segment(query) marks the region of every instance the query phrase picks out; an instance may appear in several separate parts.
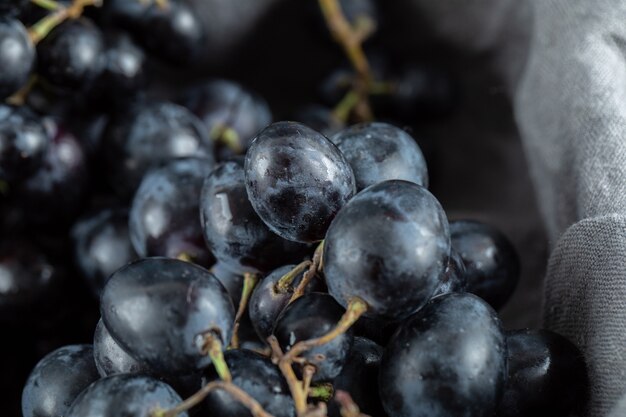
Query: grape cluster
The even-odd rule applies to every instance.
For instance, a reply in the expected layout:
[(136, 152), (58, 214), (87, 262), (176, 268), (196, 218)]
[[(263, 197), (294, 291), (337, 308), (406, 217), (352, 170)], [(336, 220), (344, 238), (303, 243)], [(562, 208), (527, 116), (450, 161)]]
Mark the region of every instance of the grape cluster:
[[(59, 321), (79, 322), (76, 312), (59, 308), (71, 298), (81, 298), (92, 310), (84, 319), (92, 342), (47, 349), (26, 380), (21, 396), (22, 417), (172, 417), (177, 416), (252, 417), (412, 417), (567, 416), (584, 408), (588, 386), (585, 362), (574, 344), (549, 330), (504, 330), (496, 312), (509, 300), (520, 277), (520, 263), (514, 246), (499, 229), (474, 220), (450, 220), (429, 186), (427, 159), (412, 133), (393, 124), (372, 119), (374, 113), (403, 115), (409, 108), (440, 115), (448, 111), (453, 93), (450, 81), (439, 73), (417, 68), (388, 69), (364, 58), (359, 48), (350, 51), (357, 74), (341, 67), (321, 83), (322, 96), (337, 107), (309, 106), (295, 112), (298, 121), (275, 121), (266, 100), (236, 83), (222, 79), (204, 80), (186, 89), (164, 84), (162, 73), (199, 62), (207, 33), (191, 4), (181, 0), (31, 0), (0, 5), (0, 137), (0, 323), (10, 327), (32, 326), (36, 333), (57, 332)], [(346, 30), (362, 31), (363, 43), (380, 18), (374, 1), (319, 0), (318, 23), (325, 20), (339, 42)]]

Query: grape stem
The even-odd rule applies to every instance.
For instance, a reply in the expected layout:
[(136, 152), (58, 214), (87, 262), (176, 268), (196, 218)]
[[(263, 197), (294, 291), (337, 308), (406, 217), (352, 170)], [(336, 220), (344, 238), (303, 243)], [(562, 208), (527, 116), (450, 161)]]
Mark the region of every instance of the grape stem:
[(244, 273), (244, 280), (241, 298), (239, 304), (235, 319), (233, 330), (233, 335), (231, 339), (230, 346), (232, 348), (239, 348), (239, 341), (238, 332), (240, 324), (241, 319), (245, 312), (250, 298), (253, 291), (255, 287), (258, 282), (258, 277), (256, 274), (248, 273)]
[(324, 242), (322, 241), (318, 246), (315, 251), (311, 262), (308, 269), (304, 274), (301, 281), (295, 289), (289, 301), (291, 303), (303, 295), (308, 285), (322, 267), (323, 249)]
[(307, 397), (312, 398), (321, 399), (322, 401), (327, 402), (333, 397), (334, 393), (334, 386), (330, 383), (319, 383), (311, 386)]
[(274, 417), (273, 415), (265, 411), (258, 401), (253, 398), (247, 393), (235, 385), (231, 382), (221, 381), (214, 381), (207, 384), (194, 394), (179, 404), (175, 407), (168, 410), (156, 409), (151, 412), (151, 417), (175, 417), (179, 414), (186, 411), (199, 404), (204, 400), (209, 393), (215, 390), (220, 389), (227, 392), (237, 401), (249, 409), (253, 417)]
[(337, 401), (340, 406), (340, 412), (342, 417), (369, 417), (368, 415), (361, 413), (359, 408), (354, 401), (350, 395), (347, 391), (338, 390), (335, 395), (335, 401)]
[(203, 336), (203, 343), (202, 352), (210, 357), (212, 362), (219, 377), (224, 381), (231, 382), (232, 378), (227, 364), (223, 355), (223, 346), (219, 336), (212, 332), (209, 332)]
[(308, 260), (306, 260), (295, 266), (292, 270), (291, 270), (282, 276), (276, 283), (273, 290), (277, 293), (284, 294), (290, 290), (294, 279), (302, 272), (306, 269), (308, 269), (312, 262)]
[(47, 10), (48, 10), (52, 11), (57, 10), (62, 7), (57, 1), (51, 0), (30, 0), (31, 3), (36, 5)]
[(307, 364), (303, 366), (303, 372), (302, 370), (303, 378), (302, 383), (304, 395), (308, 398), (310, 395), (311, 381), (316, 371), (316, 367), (312, 365), (308, 364)]
[(56, 27), (68, 19), (75, 19), (81, 16), (85, 7), (90, 6), (100, 7), (102, 3), (102, 0), (74, 0), (72, 4), (68, 7), (62, 7), (58, 5), (54, 12), (46, 16), (32, 26), (29, 30), (29, 34), (33, 44), (37, 44), (42, 40)]

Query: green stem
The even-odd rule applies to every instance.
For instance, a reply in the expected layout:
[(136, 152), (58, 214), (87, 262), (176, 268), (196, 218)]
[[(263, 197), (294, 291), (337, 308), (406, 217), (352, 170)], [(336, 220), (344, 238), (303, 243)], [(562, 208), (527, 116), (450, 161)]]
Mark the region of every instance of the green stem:
[(358, 104), (360, 97), (355, 90), (350, 90), (336, 106), (333, 110), (333, 116), (340, 121), (344, 123), (347, 123), (349, 117), (355, 107)]
[(30, 0), (30, 2), (38, 6), (47, 10), (52, 11), (58, 10), (62, 7), (57, 1), (51, 0)]
[(327, 402), (333, 397), (334, 393), (334, 386), (330, 383), (318, 383), (320, 384), (312, 385), (309, 389), (308, 394), (309, 398), (313, 398), (321, 400)]
[(244, 280), (241, 298), (236, 316), (233, 331), (233, 335), (231, 339), (230, 348), (239, 348), (239, 343), (238, 332), (241, 319), (246, 310), (249, 300), (254, 289), (259, 280), (257, 274), (248, 273), (244, 273)]
[(296, 266), (291, 270), (285, 274), (279, 279), (275, 285), (275, 291), (278, 293), (283, 294), (287, 292), (291, 289), (293, 281), (298, 275), (307, 269), (311, 265), (311, 261), (306, 260), (302, 262)]
[(232, 378), (227, 364), (223, 355), (223, 346), (219, 337), (211, 332), (205, 335), (204, 342), (203, 352), (209, 356), (220, 379), (227, 382), (231, 382)]

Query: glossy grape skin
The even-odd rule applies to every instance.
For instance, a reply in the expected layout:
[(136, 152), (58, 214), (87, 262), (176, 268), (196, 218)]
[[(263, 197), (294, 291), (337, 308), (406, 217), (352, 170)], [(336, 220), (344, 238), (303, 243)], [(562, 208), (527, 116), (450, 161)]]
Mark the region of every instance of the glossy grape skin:
[[(91, 385), (78, 396), (64, 417), (119, 417), (123, 416), (142, 417), (150, 417), (152, 412), (155, 408), (168, 409), (178, 405), (182, 400), (172, 387), (162, 382), (148, 376), (138, 375), (113, 375), (99, 380)], [(188, 417), (188, 412), (182, 412), (179, 416)]]
[[(268, 358), (251, 351), (243, 349), (228, 350), (224, 355), (233, 379), (233, 384), (244, 390), (262, 406), (265, 411), (276, 417), (295, 417), (295, 408), (287, 383), (279, 370)], [(214, 391), (207, 396), (203, 403), (203, 409), (206, 416), (233, 417), (251, 417), (252, 415), (249, 410), (228, 394), (220, 391)], [(220, 379), (213, 368), (209, 367), (206, 371), (203, 380), (203, 384)]]
[(200, 216), (204, 238), (208, 247), (217, 259), (233, 271), (242, 272), (265, 272), (285, 263), (300, 260), (308, 251), (308, 245), (288, 241), (272, 232), (258, 216), (249, 202), (244, 180), (244, 170), (238, 162), (226, 162), (219, 165), (205, 180), (200, 199)]
[[(341, 318), (345, 311), (330, 295), (321, 293), (309, 293), (299, 298), (285, 308), (278, 317), (273, 333), (276, 337), (283, 351), (289, 351), (297, 342), (322, 336), (334, 328)], [(348, 357), (353, 340), (353, 333), (351, 329), (326, 344), (309, 350), (301, 355), (308, 363), (313, 365), (317, 368), (312, 381), (326, 381), (331, 380), (339, 375)]]
[(118, 113), (110, 122), (106, 132), (103, 145), (105, 149), (109, 180), (118, 193), (124, 196), (131, 196), (139, 185), (145, 173), (151, 169), (162, 165), (173, 159), (192, 156), (205, 158), (209, 161), (214, 161), (213, 145), (204, 131), (200, 121), (185, 108), (169, 102), (138, 102), (122, 113)]
[(246, 189), (250, 202), (259, 216), (271, 230), (288, 240), (303, 242), (314, 242), (323, 239), (329, 224), (337, 213), (355, 193), (355, 184), (353, 172), (348, 163), (336, 146), (321, 134), (301, 124), (294, 122), (277, 122), (264, 129), (254, 140), (246, 155), (245, 168)]
[(425, 159), (419, 147), (415, 141), (408, 133), (401, 129), (386, 123), (374, 122), (354, 125), (347, 128), (331, 137), (331, 141), (336, 144), (351, 166), (355, 176), (357, 191), (386, 180), (399, 179), (413, 182), (424, 187), (428, 188), (428, 174)]
[(87, 158), (77, 138), (60, 122), (47, 117), (44, 121), (50, 140), (46, 153), (39, 169), (15, 188), (15, 196), (23, 210), (28, 222), (34, 225), (43, 225), (55, 228), (64, 226), (74, 219), (83, 206), (89, 190), (89, 173), (87, 167)]
[(163, 375), (186, 375), (210, 365), (210, 358), (202, 354), (203, 334), (211, 332), (219, 336), (224, 347), (230, 342), (235, 310), (227, 291), (219, 281), (205, 269), (187, 262), (165, 258), (146, 258), (127, 265), (112, 275), (104, 288), (101, 299), (101, 313), (104, 324), (116, 341), (132, 356)]
[[(272, 115), (268, 105), (261, 97), (245, 89), (238, 84), (227, 80), (214, 80), (193, 87), (187, 90), (180, 102), (202, 120), (208, 134), (214, 139), (218, 137), (221, 129), (228, 128), (235, 130), (239, 140), (238, 144), (243, 154), (247, 150), (252, 140), (258, 132), (270, 124), (272, 120)], [(218, 143), (218, 153), (222, 159), (232, 154), (233, 150)]]
[(243, 288), (243, 281), (244, 279), (242, 274), (232, 271), (227, 265), (218, 260), (210, 269), (210, 271), (223, 285), (229, 294), (235, 306), (238, 306), (240, 301)]
[(22, 23), (15, 19), (8, 19), (2, 18), (0, 12), (0, 68), (2, 68), (2, 73), (0, 76), (0, 100), (3, 100), (19, 90), (27, 82), (34, 64), (35, 58), (35, 49), (26, 29)]
[(443, 273), (441, 282), (435, 291), (432, 297), (453, 292), (465, 292), (467, 288), (466, 269), (462, 259), (458, 253), (453, 249), (452, 249), (445, 269)]
[(211, 171), (213, 161), (200, 158), (185, 158), (172, 161), (163, 167), (147, 173), (134, 196), (129, 213), (129, 229), (131, 241), (135, 250), (141, 257), (154, 256), (162, 256), (177, 258), (183, 255), (189, 257), (196, 263), (208, 266), (212, 258), (205, 245), (199, 219), (199, 198), (204, 179)]
[(547, 330), (520, 330), (507, 333), (508, 355), (508, 376), (504, 394), (497, 411), (497, 417), (523, 417), (527, 416), (548, 417), (564, 417), (572, 415), (582, 415), (588, 396), (589, 383), (584, 357), (577, 347), (564, 337)]
[(72, 403), (82, 391), (99, 378), (93, 359), (93, 349), (91, 345), (70, 345), (55, 350), (39, 361), (31, 373), (25, 385), (22, 395), (22, 409), (23, 417), (55, 417), (64, 416)]
[(118, 269), (132, 261), (138, 257), (131, 244), (128, 227), (128, 212), (124, 209), (105, 209), (78, 221), (72, 228), (72, 235), (74, 246), (74, 254), (75, 262), (94, 294), (99, 296), (109, 276)]
[(62, 90), (80, 90), (88, 86), (103, 69), (104, 42), (102, 33), (92, 22), (83, 18), (66, 21), (51, 31), (37, 46), (38, 72), (48, 83)]
[(42, 120), (26, 107), (14, 107), (0, 104), (0, 181), (6, 181), (10, 182), (23, 179), (36, 171), (41, 165), (49, 145), (50, 141)]
[(354, 197), (342, 210), (333, 221), (328, 231), (324, 244), (324, 271), (329, 292), (341, 305), (346, 306), (351, 298), (357, 296), (369, 305), (365, 316), (391, 320), (398, 320), (410, 315), (426, 303), (440, 283), (450, 251), (448, 223), (441, 205), (425, 188), (410, 182), (399, 180), (390, 180), (371, 186)]
[(385, 349), (380, 367), (379, 382), (380, 395), (385, 410), (390, 417), (487, 417), (493, 415), (502, 394), (506, 377), (506, 340), (496, 313), (487, 303), (470, 293), (453, 293), (434, 298), (418, 312), (403, 323)]
[[(282, 293), (278, 290), (276, 286), (281, 277), (293, 269), (297, 265), (285, 265), (274, 270), (264, 277), (262, 281), (258, 283), (249, 301), (248, 308), (249, 316), (255, 331), (261, 340), (265, 341), (271, 335), (277, 319), (280, 314), (287, 305), (295, 289), (300, 282), (304, 273), (300, 273), (293, 279), (292, 283), (286, 291)], [(323, 286), (321, 282), (318, 278), (314, 278), (306, 287), (306, 292), (321, 291)]]
[(179, 0), (168, 0), (168, 7), (164, 8), (155, 3), (128, 2), (127, 0), (108, 0), (104, 5), (105, 19), (133, 34), (144, 49), (154, 56), (171, 65), (179, 67), (199, 61), (202, 57), (203, 48), (206, 37), (205, 30), (198, 15), (189, 4)]
[(0, 17), (13, 16), (18, 14), (29, 4), (29, 0), (4, 0), (0, 5)]
[[(378, 393), (378, 376), (380, 363), (383, 352), (383, 348), (367, 338), (355, 337), (353, 345), (347, 360), (341, 372), (333, 381), (333, 387), (336, 393), (338, 390), (347, 391), (358, 406), (361, 412), (373, 416), (383, 417), (385, 415)], [(336, 401), (332, 400), (328, 404), (328, 413), (329, 417), (341, 417)]]
[(475, 221), (459, 220), (450, 223), (450, 230), (452, 246), (460, 255), (466, 267), (467, 291), (476, 294), (497, 309), (503, 306), (511, 296), (520, 278), (520, 263), (516, 250), (506, 236), (492, 226)]
[(301, 123), (321, 133), (325, 136), (329, 138), (336, 134), (343, 129), (345, 124), (335, 116), (330, 108), (318, 105), (308, 105), (299, 109), (294, 115), (293, 120)]
[(147, 365), (136, 360), (130, 355), (115, 341), (106, 328), (101, 319), (98, 322), (94, 335), (93, 349), (95, 364), (99, 374), (102, 377), (119, 374), (150, 374), (151, 370)]

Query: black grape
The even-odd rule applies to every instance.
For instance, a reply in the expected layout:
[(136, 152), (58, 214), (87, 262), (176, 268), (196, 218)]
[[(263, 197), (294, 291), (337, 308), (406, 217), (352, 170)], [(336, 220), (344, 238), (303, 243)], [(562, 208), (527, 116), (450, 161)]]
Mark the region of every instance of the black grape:
[(209, 161), (213, 161), (213, 145), (206, 134), (200, 121), (186, 109), (173, 103), (157, 102), (138, 102), (125, 111), (115, 115), (110, 122), (106, 132), (104, 141), (109, 179), (113, 187), (123, 196), (132, 196), (146, 172), (173, 159), (192, 156), (205, 158)]
[(258, 216), (249, 202), (244, 179), (244, 171), (241, 165), (236, 162), (227, 162), (219, 165), (205, 180), (200, 199), (200, 213), (202, 228), (207, 245), (216, 258), (232, 270), (240, 273), (266, 271), (288, 262), (299, 261), (308, 252), (308, 245), (288, 241), (272, 232)]
[(567, 339), (553, 332), (546, 330), (519, 330), (507, 333), (508, 355), (508, 377), (504, 394), (497, 413), (497, 417), (523, 417), (527, 416), (546, 417), (566, 417), (572, 415), (582, 415), (588, 396), (589, 382), (584, 357), (578, 348)]
[(155, 371), (165, 375), (185, 375), (205, 367), (212, 362), (202, 351), (205, 335), (209, 333), (220, 340), (223, 346), (227, 346), (230, 341), (235, 312), (231, 299), (222, 284), (208, 271), (192, 263), (166, 258), (147, 258), (127, 265), (112, 275), (104, 288), (101, 299), (101, 311), (103, 322), (115, 340), (133, 357), (148, 364)]
[[(254, 352), (243, 349), (228, 350), (224, 356), (232, 376), (232, 382), (247, 393), (253, 398), (258, 401), (265, 411), (276, 417), (295, 417), (295, 410), (293, 400), (287, 384), (278, 368), (274, 365), (270, 359)], [(227, 393), (217, 390), (210, 393), (203, 402), (203, 408), (207, 416), (232, 417), (252, 417), (251, 412)], [(220, 379), (211, 366), (210, 366), (205, 373), (204, 384)]]
[(0, 181), (14, 182), (25, 178), (32, 174), (41, 167), (49, 145), (50, 140), (42, 120), (26, 107), (14, 107), (0, 104)]
[(35, 49), (26, 29), (20, 21), (13, 19), (8, 19), (1, 17), (2, 13), (0, 9), (0, 67), (3, 71), (0, 75), (0, 100), (4, 99), (16, 92), (27, 82), (34, 64), (35, 58)]
[(418, 312), (403, 323), (385, 349), (380, 367), (379, 382), (380, 395), (385, 410), (390, 417), (437, 417), (460, 416), (485, 417), (493, 416), (502, 394), (506, 377), (506, 340), (496, 313), (487, 303), (472, 294), (464, 293), (454, 293), (434, 298)]
[[(172, 387), (165, 383), (148, 376), (138, 375), (113, 375), (99, 380), (92, 384), (79, 395), (63, 417), (119, 417), (126, 416), (149, 417), (156, 407), (163, 409), (169, 409), (179, 404), (182, 400)], [(181, 417), (188, 417), (188, 413), (184, 412), (177, 415)]]
[[(341, 318), (345, 311), (330, 295), (321, 293), (309, 293), (297, 299), (283, 310), (277, 320), (273, 333), (276, 337), (283, 351), (289, 351), (297, 342), (322, 336), (334, 328)], [(351, 329), (335, 338), (331, 342), (309, 350), (301, 355), (308, 363), (316, 367), (316, 371), (313, 377), (312, 381), (324, 381), (331, 380), (340, 374), (348, 356), (353, 340), (353, 332)]]
[[(272, 120), (272, 115), (268, 105), (260, 96), (246, 90), (241, 86), (231, 81), (223, 80), (215, 80), (196, 85), (188, 89), (180, 102), (201, 119), (207, 131), (213, 140), (217, 140), (218, 154), (223, 158), (230, 155), (234, 152), (233, 148), (237, 146), (242, 154), (247, 150), (252, 140), (259, 131), (269, 125)], [(227, 128), (236, 134), (235, 143), (231, 143), (227, 148), (223, 136), (227, 135)]]
[(448, 260), (447, 265), (443, 273), (441, 282), (432, 297), (453, 292), (465, 292), (467, 288), (466, 268), (460, 255), (453, 249), (451, 249), (450, 256)]
[(357, 191), (386, 180), (399, 179), (413, 182), (424, 187), (428, 187), (428, 174), (425, 159), (419, 147), (415, 141), (408, 133), (401, 129), (386, 123), (375, 122), (353, 125), (331, 137), (331, 141), (336, 144), (352, 167), (355, 176)]
[(14, 16), (18, 14), (28, 5), (30, 0), (4, 0), (0, 5), (0, 17), (10, 16)]
[[(255, 288), (248, 305), (250, 319), (255, 330), (260, 339), (264, 341), (271, 335), (277, 319), (280, 314), (287, 305), (295, 289), (301, 281), (303, 273), (298, 274), (293, 280), (291, 284), (282, 292), (277, 286), (278, 282), (284, 275), (292, 270), (297, 265), (286, 265), (276, 269), (267, 275)], [(306, 292), (321, 291), (323, 286), (318, 278), (314, 278), (306, 287)]]
[(211, 263), (211, 256), (205, 245), (199, 219), (199, 200), (204, 178), (210, 173), (213, 161), (200, 158), (186, 158), (173, 161), (161, 168), (149, 172), (143, 179), (133, 199), (129, 215), (129, 225), (130, 237), (134, 248), (141, 257), (152, 256), (165, 256), (173, 258), (184, 256), (199, 264), (207, 266)]
[(302, 242), (314, 242), (323, 239), (329, 224), (337, 213), (355, 193), (355, 184), (353, 172), (348, 163), (336, 146), (321, 134), (301, 124), (294, 122), (277, 122), (264, 129), (255, 139), (246, 154), (245, 167), (246, 189), (251, 203), (258, 215), (274, 232), (287, 239)]
[(72, 228), (72, 235), (74, 246), (74, 255), (76, 264), (95, 295), (99, 296), (106, 281), (113, 272), (132, 261), (138, 257), (131, 244), (128, 228), (128, 212), (123, 209), (105, 209), (78, 221)]
[(244, 279), (242, 274), (231, 270), (227, 265), (218, 260), (211, 268), (210, 271), (223, 285), (229, 294), (235, 306), (238, 306), (241, 298), (243, 287), (243, 281)]
[(93, 349), (91, 345), (71, 345), (57, 349), (41, 359), (32, 371), (25, 385), (22, 395), (22, 411), (23, 417), (55, 417), (64, 416), (72, 403), (80, 393), (99, 377), (93, 358)]
[(506, 236), (492, 226), (475, 221), (459, 220), (450, 223), (450, 229), (452, 246), (460, 255), (466, 267), (467, 291), (476, 294), (497, 309), (503, 306), (511, 296), (520, 278), (520, 263), (516, 250)]
[(450, 254), (448, 222), (440, 204), (425, 188), (410, 182), (399, 180), (389, 180), (367, 188), (352, 199), (339, 213), (330, 226), (324, 244), (324, 271), (329, 292), (345, 307), (353, 296), (358, 296), (369, 305), (366, 316), (392, 320), (402, 319), (414, 312), (427, 302), (439, 285)]
[(130, 355), (115, 341), (106, 328), (101, 319), (98, 322), (94, 335), (93, 350), (95, 364), (99, 374), (102, 377), (119, 374), (152, 374), (151, 369), (145, 364), (135, 359)]
[(63, 90), (81, 90), (87, 87), (103, 69), (104, 40), (101, 31), (89, 20), (83, 18), (74, 20), (68, 20), (52, 30), (37, 46), (37, 64), (38, 73), (50, 84)]

